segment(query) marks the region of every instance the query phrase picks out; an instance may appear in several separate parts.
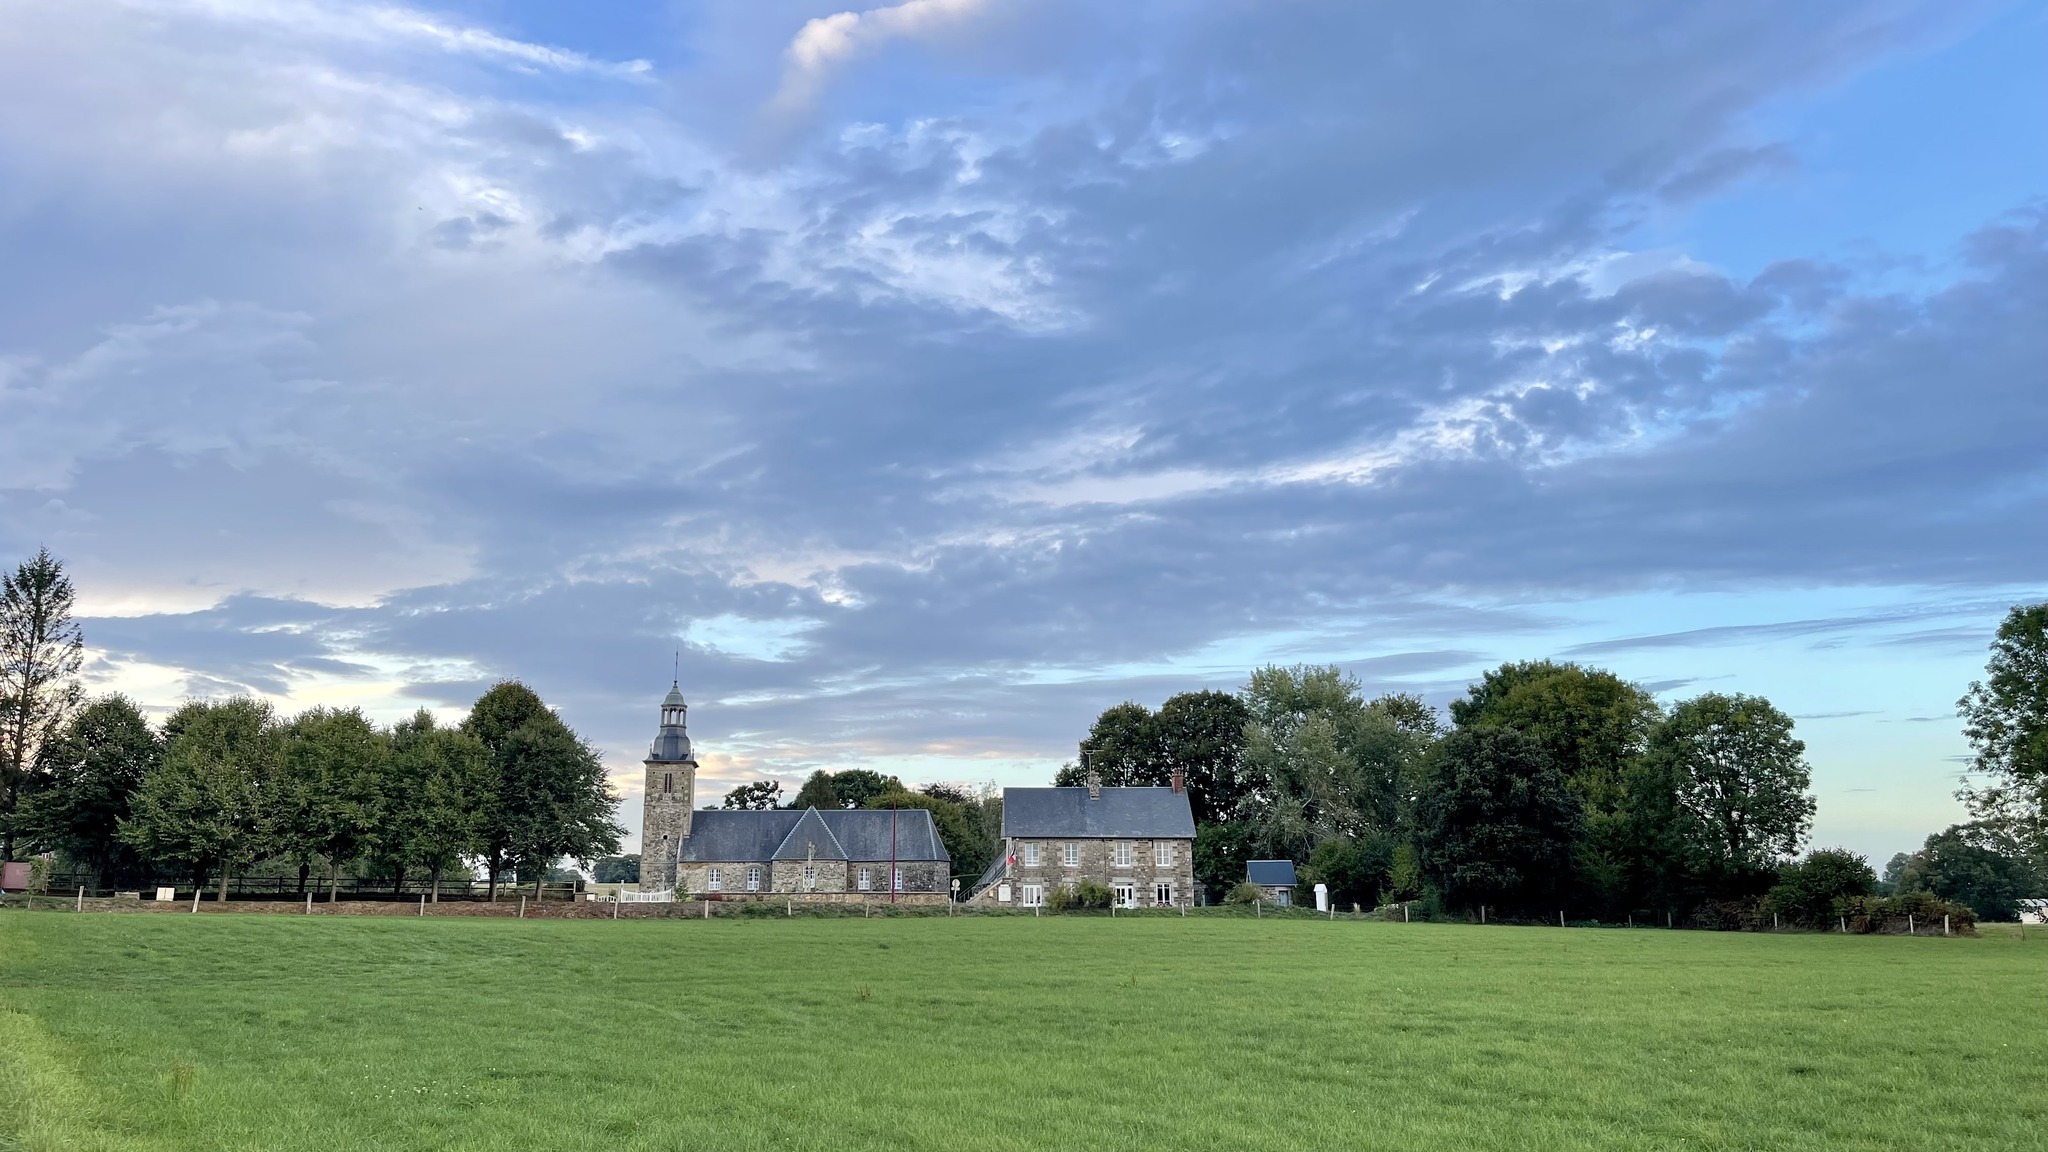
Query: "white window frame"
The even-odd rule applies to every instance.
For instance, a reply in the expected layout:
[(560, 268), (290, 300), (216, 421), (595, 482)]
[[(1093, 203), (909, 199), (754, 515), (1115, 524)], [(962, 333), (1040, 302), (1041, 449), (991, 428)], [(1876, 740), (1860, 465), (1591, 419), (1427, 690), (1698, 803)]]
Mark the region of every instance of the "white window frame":
[(1169, 882), (1157, 882), (1155, 886), (1155, 907), (1174, 907), (1173, 885)]
[(900, 892), (904, 890), (903, 879), (903, 872), (901, 867), (894, 867), (892, 870), (892, 891)]
[(722, 876), (721, 869), (713, 867), (707, 870), (707, 891), (714, 892), (720, 891), (722, 887)]
[(1021, 885), (1021, 896), (1018, 906), (1025, 907), (1041, 907), (1044, 903), (1044, 885), (1028, 883)]
[(1080, 860), (1080, 845), (1076, 842), (1065, 842), (1062, 846), (1063, 857), (1062, 861), (1064, 868), (1079, 868)]
[(816, 870), (814, 864), (806, 863), (802, 870), (802, 878), (803, 890), (813, 892), (816, 888)]
[(1021, 857), (1024, 867), (1038, 867), (1040, 863), (1039, 845), (1035, 842), (1025, 842), (1021, 847)]
[(864, 866), (858, 869), (856, 878), (857, 890), (865, 892), (871, 889), (871, 869)]
[(1116, 906), (1120, 908), (1133, 909), (1138, 907), (1135, 884), (1119, 884), (1113, 886), (1113, 899)]
[(1114, 842), (1113, 851), (1114, 866), (1118, 868), (1129, 868), (1133, 866), (1134, 858), (1134, 847), (1132, 843), (1127, 841)]
[(1171, 868), (1174, 864), (1174, 844), (1171, 840), (1154, 841), (1153, 849), (1155, 868)]
[(746, 884), (746, 890), (750, 892), (759, 891), (761, 879), (761, 869), (757, 866), (750, 866), (747, 871)]

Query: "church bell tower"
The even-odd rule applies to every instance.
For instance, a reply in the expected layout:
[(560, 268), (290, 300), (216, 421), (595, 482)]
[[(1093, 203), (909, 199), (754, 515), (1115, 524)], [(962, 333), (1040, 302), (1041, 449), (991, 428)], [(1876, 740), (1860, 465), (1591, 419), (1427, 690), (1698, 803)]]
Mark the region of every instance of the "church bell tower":
[(676, 683), (661, 704), (660, 727), (644, 763), (645, 779), (640, 884), (641, 891), (669, 891), (675, 887), (679, 849), (689, 834), (694, 803), (694, 780), (698, 766), (687, 731), (687, 705)]

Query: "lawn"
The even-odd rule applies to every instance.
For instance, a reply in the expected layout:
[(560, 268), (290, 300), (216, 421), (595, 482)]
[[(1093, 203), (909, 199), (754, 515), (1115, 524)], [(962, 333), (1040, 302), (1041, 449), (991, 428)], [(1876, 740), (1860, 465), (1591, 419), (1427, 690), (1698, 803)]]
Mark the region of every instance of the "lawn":
[(818, 1149), (973, 1149), (2040, 1148), (2048, 1137), (2048, 931), (1965, 940), (1188, 918), (605, 921), (77, 914), (0, 912), (0, 1149)]

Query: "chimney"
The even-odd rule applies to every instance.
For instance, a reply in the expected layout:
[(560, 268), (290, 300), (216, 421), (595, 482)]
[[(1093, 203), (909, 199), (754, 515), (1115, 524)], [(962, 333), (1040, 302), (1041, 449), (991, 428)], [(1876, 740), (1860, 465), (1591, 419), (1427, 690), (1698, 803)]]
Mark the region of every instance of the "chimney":
[(1178, 794), (1185, 791), (1185, 779), (1183, 771), (1176, 768), (1171, 775), (1171, 787), (1173, 792)]

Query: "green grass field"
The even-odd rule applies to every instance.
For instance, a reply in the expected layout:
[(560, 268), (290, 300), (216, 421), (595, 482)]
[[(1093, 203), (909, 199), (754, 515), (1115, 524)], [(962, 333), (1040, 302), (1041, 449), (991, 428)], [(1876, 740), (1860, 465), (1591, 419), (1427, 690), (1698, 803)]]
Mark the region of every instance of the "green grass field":
[(2048, 932), (1954, 940), (1187, 918), (606, 921), (72, 914), (0, 912), (0, 1149), (50, 1149), (895, 1149), (2042, 1148), (2048, 1141)]

